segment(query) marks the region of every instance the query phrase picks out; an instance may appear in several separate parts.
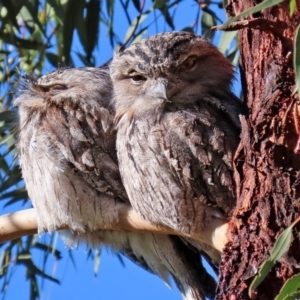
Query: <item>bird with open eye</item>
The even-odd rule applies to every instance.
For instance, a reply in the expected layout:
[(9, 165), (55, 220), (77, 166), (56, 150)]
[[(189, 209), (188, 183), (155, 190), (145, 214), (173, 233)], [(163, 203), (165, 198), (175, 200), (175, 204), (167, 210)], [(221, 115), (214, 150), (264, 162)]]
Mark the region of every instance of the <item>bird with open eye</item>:
[(114, 101), (116, 112), (117, 144), (117, 152), (122, 179), (133, 208), (145, 219), (153, 223), (166, 225), (177, 231), (188, 235), (200, 232), (212, 224), (226, 218), (235, 205), (233, 174), (233, 157), (239, 142), (240, 127), (239, 116), (242, 111), (242, 102), (230, 91), (234, 75), (233, 66), (215, 47), (203, 38), (188, 32), (169, 32), (150, 37), (134, 44), (122, 52), (116, 53), (111, 64), (110, 71), (114, 87)]

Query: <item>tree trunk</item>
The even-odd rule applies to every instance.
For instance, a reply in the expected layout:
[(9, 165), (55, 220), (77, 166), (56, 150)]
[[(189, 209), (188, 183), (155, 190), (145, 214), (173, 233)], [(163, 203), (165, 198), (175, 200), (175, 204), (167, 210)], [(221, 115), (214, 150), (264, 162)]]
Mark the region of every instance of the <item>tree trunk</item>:
[[(295, 77), (293, 69), (293, 46), (295, 31), (300, 22), (300, 6), (298, 0), (295, 14), (290, 18), (289, 7), (289, 0), (283, 3), (246, 18), (250, 22), (239, 33), (239, 39), (241, 55), (240, 65), (244, 98), (248, 108), (248, 115), (242, 119), (242, 127), (241, 142), (235, 157), (235, 177), (237, 189), (237, 206), (231, 219), (229, 231), (233, 241), (226, 246), (221, 264), (218, 293), (217, 299), (250, 299), (248, 295), (248, 288), (262, 262), (268, 258), (273, 245), (279, 234), (290, 225), (300, 214), (300, 110), (298, 94), (292, 95), (295, 88)], [(293, 275), (299, 273), (300, 255), (300, 246), (299, 239), (295, 233), (292, 243), (288, 252), (276, 265), (251, 298), (269, 300), (274, 299), (285, 281)], [(230, 0), (226, 11), (235, 15), (261, 2), (253, 0)]]

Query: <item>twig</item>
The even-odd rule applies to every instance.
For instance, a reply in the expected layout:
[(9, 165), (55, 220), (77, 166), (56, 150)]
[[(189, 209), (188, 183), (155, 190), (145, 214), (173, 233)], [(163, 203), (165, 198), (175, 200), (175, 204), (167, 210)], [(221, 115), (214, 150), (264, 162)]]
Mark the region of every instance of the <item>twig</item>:
[(277, 34), (278, 35), (282, 35), (278, 29), (276, 28), (279, 27), (279, 23), (277, 20), (276, 22), (264, 19), (256, 18), (257, 19), (246, 20), (242, 20), (230, 23), (229, 25), (225, 26), (224, 27), (225, 24), (220, 25), (211, 27), (211, 31), (212, 30), (234, 31), (246, 28), (258, 29), (263, 30), (269, 30)]
[[(36, 213), (35, 209), (28, 209), (0, 216), (0, 244), (23, 236), (37, 233), (37, 226)], [(121, 230), (135, 232), (139, 232), (161, 234), (170, 234), (184, 236), (184, 234), (175, 231), (165, 226), (160, 226), (152, 224), (144, 220), (131, 208), (124, 207), (119, 210), (119, 220), (115, 223), (110, 224), (111, 228), (103, 227), (102, 223), (97, 224), (97, 229), (112, 230)], [(228, 223), (226, 223), (221, 219), (215, 219), (215, 222), (210, 227), (198, 233), (190, 235), (189, 237), (203, 242), (214, 247), (221, 252), (223, 248), (228, 241), (227, 234)], [(67, 229), (67, 226), (62, 226), (56, 230), (60, 230)]]

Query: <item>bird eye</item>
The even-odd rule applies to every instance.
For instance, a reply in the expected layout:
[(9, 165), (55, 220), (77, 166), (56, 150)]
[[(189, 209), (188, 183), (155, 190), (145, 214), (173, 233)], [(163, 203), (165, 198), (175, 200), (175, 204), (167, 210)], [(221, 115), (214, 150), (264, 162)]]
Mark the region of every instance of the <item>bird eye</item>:
[(180, 67), (183, 70), (188, 70), (192, 69), (195, 66), (196, 62), (195, 58), (191, 58), (193, 59), (188, 59), (183, 62)]
[(138, 75), (133, 75), (130, 77), (132, 81), (136, 84), (140, 84), (144, 82), (145, 80), (146, 82), (146, 77), (145, 77), (141, 75), (137, 74)]

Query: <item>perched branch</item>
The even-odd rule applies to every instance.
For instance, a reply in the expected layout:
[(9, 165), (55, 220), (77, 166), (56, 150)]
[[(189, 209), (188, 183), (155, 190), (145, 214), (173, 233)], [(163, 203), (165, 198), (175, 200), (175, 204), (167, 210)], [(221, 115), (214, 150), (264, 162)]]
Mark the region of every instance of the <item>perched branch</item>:
[[(18, 238), (22, 236), (37, 233), (37, 226), (36, 213), (35, 209), (28, 209), (0, 216), (0, 244), (10, 240)], [(136, 232), (148, 232), (159, 234), (171, 234), (183, 236), (183, 234), (175, 231), (167, 227), (154, 225), (142, 219), (135, 211), (128, 207), (128, 208), (123, 207), (119, 212), (119, 221), (112, 224), (110, 228), (105, 228), (99, 223), (97, 227), (100, 229), (121, 230)], [(225, 221), (217, 218), (213, 225), (201, 232), (190, 236), (192, 238), (206, 243), (212, 246), (221, 252), (228, 240), (226, 233), (227, 232), (228, 224), (224, 222)], [(56, 228), (59, 230), (66, 229), (67, 227)]]

